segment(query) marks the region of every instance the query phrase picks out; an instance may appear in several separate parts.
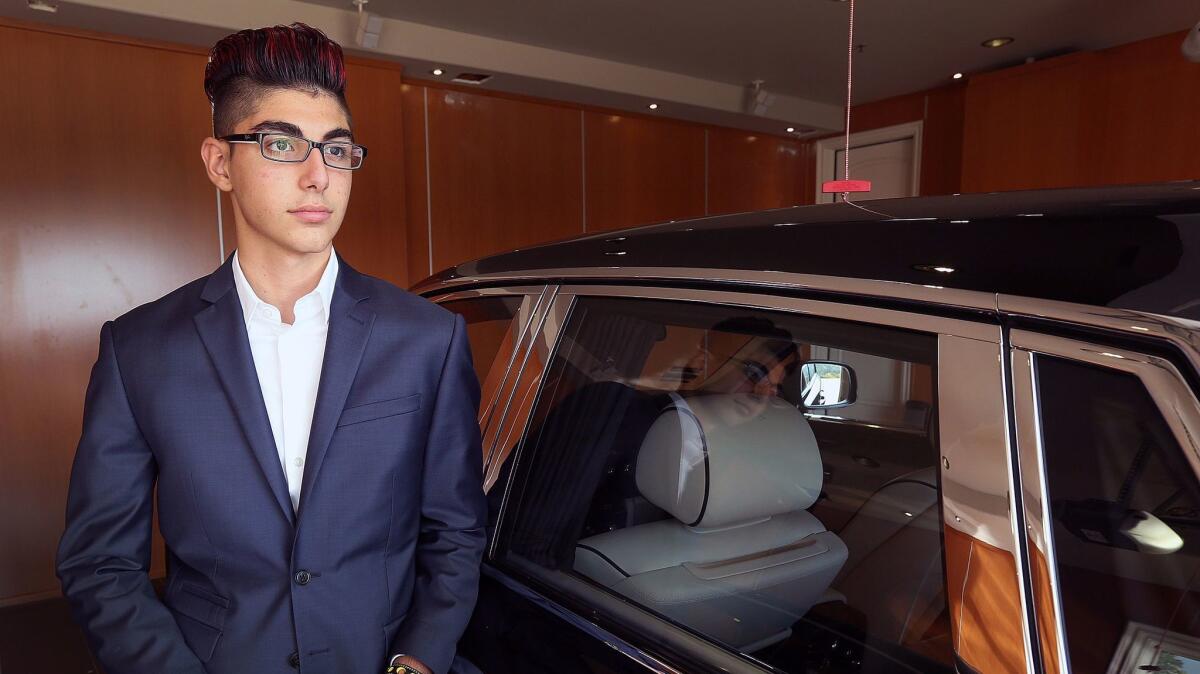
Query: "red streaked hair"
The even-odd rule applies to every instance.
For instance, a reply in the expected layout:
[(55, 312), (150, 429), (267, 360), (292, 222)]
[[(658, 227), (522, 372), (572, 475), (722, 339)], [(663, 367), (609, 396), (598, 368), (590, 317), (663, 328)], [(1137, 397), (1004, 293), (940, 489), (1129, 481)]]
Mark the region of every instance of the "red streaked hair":
[(218, 135), (232, 133), (235, 124), (253, 112), (253, 108), (261, 96), (269, 90), (290, 89), (327, 93), (335, 97), (350, 114), (344, 96), (346, 78), (342, 48), (321, 31), (301, 23), (285, 26), (243, 30), (225, 37), (212, 47), (205, 71), (204, 88), (213, 109), (214, 132)]

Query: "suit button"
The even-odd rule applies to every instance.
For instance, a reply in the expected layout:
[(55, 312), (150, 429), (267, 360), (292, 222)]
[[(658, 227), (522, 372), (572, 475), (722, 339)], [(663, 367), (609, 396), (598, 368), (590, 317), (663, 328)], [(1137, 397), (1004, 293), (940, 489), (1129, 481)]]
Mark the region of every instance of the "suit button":
[(299, 669), (300, 665), (300, 660), (299, 656), (297, 652), (292, 652), (288, 657), (288, 665), (294, 669)]
[(308, 571), (302, 570), (295, 574), (294, 579), (296, 583), (302, 586), (306, 585), (311, 581), (311, 575)]

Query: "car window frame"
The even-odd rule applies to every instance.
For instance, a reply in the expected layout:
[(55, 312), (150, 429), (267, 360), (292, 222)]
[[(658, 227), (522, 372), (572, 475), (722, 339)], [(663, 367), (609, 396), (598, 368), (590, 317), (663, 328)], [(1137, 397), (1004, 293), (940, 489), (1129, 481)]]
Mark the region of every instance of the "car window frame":
[[(1140, 381), (1185, 454), (1194, 474), (1200, 479), (1200, 400), (1188, 382), (1184, 371), (1172, 360), (1136, 347), (1106, 343), (1103, 339), (1090, 341), (1022, 328), (1011, 330), (1011, 355), (1015, 417), (1024, 514), (1034, 546), (1030, 548), (1027, 563), (1033, 565), (1035, 550), (1042, 554), (1046, 565), (1050, 591), (1048, 597), (1034, 593), (1034, 618), (1038, 623), (1038, 647), (1043, 670), (1049, 674), (1072, 671), (1065, 636), (1065, 620), (1052, 533), (1049, 494), (1046, 475), (1036, 362), (1039, 354), (1133, 375)], [(1190, 340), (1174, 339), (1176, 345), (1190, 345)], [(1133, 323), (1127, 316), (1122, 324)]]
[(537, 322), (551, 301), (558, 286), (551, 284), (504, 286), (462, 290), (431, 295), (426, 298), (439, 305), (453, 302), (507, 297), (522, 298), (510, 329), (517, 331), (517, 337), (513, 341), (499, 385), (488, 399), (481, 399), (477, 418), (480, 426), (485, 470), (494, 448), (495, 430), (494, 420), (503, 419), (512, 391), (512, 382), (523, 366), (519, 358), (538, 332)]
[[(1002, 334), (997, 315), (981, 312), (969, 317), (949, 317), (935, 305), (894, 307), (875, 306), (868, 297), (860, 305), (851, 298), (831, 299), (768, 293), (761, 288), (735, 286), (726, 289), (694, 288), (665, 285), (592, 284), (576, 280), (559, 286), (530, 348), (541, 353), (540, 367), (523, 368), (516, 378), (533, 383), (540, 396), (547, 371), (579, 297), (611, 297), (673, 301), (691, 301), (771, 311), (782, 311), (917, 331), (935, 335), (939, 339), (938, 396), (956, 395), (972, 388), (963, 378), (950, 374), (958, 368), (942, 368), (940, 355), (945, 348), (962, 347), (967, 365), (976, 370), (995, 365), (987, 374), (993, 384), (984, 397), (992, 429), (987, 453), (1007, 469), (985, 477), (986, 486), (993, 494), (994, 517), (1006, 524), (999, 534), (1013, 555), (1015, 584), (1020, 594), (1020, 628), (1025, 669), (1032, 672), (1030, 630), (1025, 593), (1026, 579), (1016, 535), (1020, 500), (1007, 497), (1013, 493), (1012, 449), (1009, 442), (1006, 383), (1000, 369)], [(505, 485), (496, 532), (487, 555), (491, 565), (557, 601), (604, 621), (604, 627), (645, 644), (647, 624), (668, 628), (653, 635), (666, 652), (723, 671), (781, 671), (744, 654), (730, 652), (723, 646), (666, 621), (606, 591), (588, 593), (591, 605), (575, 594), (581, 588), (556, 586), (537, 576), (536, 570), (518, 568), (509, 561), (497, 559), (500, 550), (507, 544), (511, 531), (510, 502), (520, 479), (519, 470), (512, 470)], [(946, 432), (952, 437), (960, 436), (971, 422), (939, 428), (943, 453), (938, 485), (960, 484), (950, 467), (953, 451), (947, 454)], [(520, 463), (536, 401), (518, 418), (509, 419), (509, 437), (516, 437), (513, 461)], [(944, 522), (962, 521), (959, 500), (943, 498), (944, 488), (938, 488)], [(635, 627), (622, 619), (632, 605), (650, 618)], [(965, 442), (958, 442), (958, 457), (979, 449)], [(969, 596), (958, 597), (960, 614)], [(946, 416), (938, 413), (939, 425)]]

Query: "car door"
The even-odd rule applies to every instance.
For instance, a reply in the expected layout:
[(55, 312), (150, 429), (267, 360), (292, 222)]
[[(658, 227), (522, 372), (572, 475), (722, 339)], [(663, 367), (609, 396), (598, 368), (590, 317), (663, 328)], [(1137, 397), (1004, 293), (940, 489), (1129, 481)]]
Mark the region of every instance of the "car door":
[[(1114, 330), (1064, 331), (1063, 323), (1033, 322), (1013, 331), (1011, 361), (1031, 583), (1040, 660), (1044, 672), (1132, 674), (1147, 671), (1183, 673), (1200, 667), (1200, 595), (1196, 594), (1200, 562), (1200, 411), (1195, 390), (1196, 325), (1112, 310), (1104, 317)], [(1079, 313), (1064, 318), (1097, 320)]]
[[(755, 289), (711, 290), (579, 284), (559, 287), (509, 387), (508, 412), (497, 422), (487, 470), (497, 523), (485, 565), (485, 583), (461, 651), (486, 672), (793, 671), (873, 672), (1030, 671), (1029, 633), (1013, 486), (999, 325), (990, 312), (945, 309), (935, 313), (764, 293)], [(804, 377), (820, 369), (821, 376), (871, 377), (856, 384), (872, 395), (806, 406)], [(832, 385), (826, 398), (848, 396), (852, 386)]]

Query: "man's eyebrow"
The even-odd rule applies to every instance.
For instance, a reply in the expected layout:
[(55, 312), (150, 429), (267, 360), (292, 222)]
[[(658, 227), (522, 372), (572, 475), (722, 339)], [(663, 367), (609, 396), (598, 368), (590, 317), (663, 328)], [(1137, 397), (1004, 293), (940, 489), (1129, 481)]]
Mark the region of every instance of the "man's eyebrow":
[(345, 138), (353, 141), (353, 134), (349, 129), (339, 127), (328, 132), (324, 135), (323, 140), (327, 141), (336, 138)]
[(303, 135), (299, 127), (294, 124), (287, 122), (275, 120), (268, 120), (259, 123), (252, 127), (250, 132), (275, 132), (293, 136), (302, 137)]

